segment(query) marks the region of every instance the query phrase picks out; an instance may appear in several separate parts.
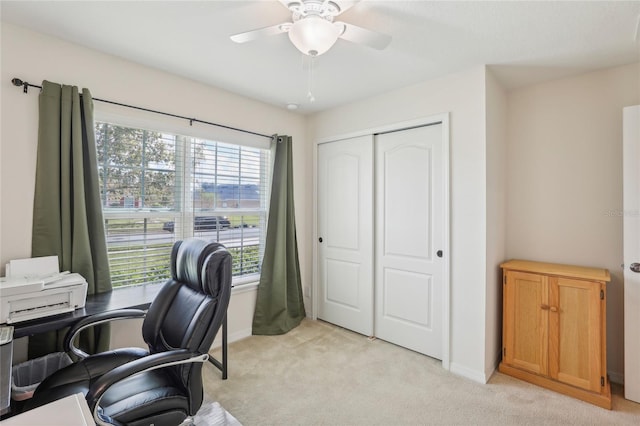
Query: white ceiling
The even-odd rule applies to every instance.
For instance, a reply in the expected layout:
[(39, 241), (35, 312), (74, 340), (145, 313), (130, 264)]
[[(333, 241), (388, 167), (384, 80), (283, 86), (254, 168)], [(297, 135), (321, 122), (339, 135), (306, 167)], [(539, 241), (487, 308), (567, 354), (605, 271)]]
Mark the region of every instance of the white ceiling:
[(232, 34), (290, 21), (290, 12), (277, 0), (247, 1), (4, 1), (0, 3), (0, 19), (117, 56), (282, 107), (289, 103), (299, 104), (301, 113), (314, 112), (483, 64), (490, 64), (505, 87), (511, 88), (547, 79), (639, 61), (638, 23), (640, 18), (640, 1), (559, 2), (555, 1), (445, 2), (421, 1), (385, 1), (363, 0), (341, 15), (339, 20), (391, 35), (393, 41), (384, 51), (378, 51), (340, 39), (329, 52), (314, 59), (313, 80), (314, 103), (308, 101), (308, 63), (283, 34), (237, 45), (228, 38)]

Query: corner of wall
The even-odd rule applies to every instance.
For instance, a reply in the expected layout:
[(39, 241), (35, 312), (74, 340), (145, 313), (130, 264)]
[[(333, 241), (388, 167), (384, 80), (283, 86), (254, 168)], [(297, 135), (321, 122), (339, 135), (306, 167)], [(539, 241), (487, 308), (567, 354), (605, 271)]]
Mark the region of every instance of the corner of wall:
[(506, 92), (489, 67), (485, 67), (485, 120), (486, 142), (486, 177), (487, 181), (486, 202), (487, 207), (486, 226), (486, 281), (485, 304), (486, 308), (485, 317), (485, 375), (488, 381), (495, 368), (500, 357), (502, 332), (501, 328), (502, 312), (502, 286), (501, 271), (498, 265), (505, 260), (506, 254), (507, 229), (506, 225), (507, 209), (507, 140), (506, 136), (507, 122), (507, 111)]

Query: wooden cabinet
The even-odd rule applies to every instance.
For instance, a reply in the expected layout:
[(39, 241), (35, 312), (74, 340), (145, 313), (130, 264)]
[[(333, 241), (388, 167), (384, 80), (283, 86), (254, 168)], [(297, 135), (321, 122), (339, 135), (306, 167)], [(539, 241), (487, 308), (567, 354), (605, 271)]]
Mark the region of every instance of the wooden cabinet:
[(499, 371), (541, 386), (569, 395), (611, 410), (611, 393), (606, 371), (606, 283), (611, 280), (607, 269), (591, 268), (517, 260), (513, 260), (502, 264), (503, 272), (503, 356)]

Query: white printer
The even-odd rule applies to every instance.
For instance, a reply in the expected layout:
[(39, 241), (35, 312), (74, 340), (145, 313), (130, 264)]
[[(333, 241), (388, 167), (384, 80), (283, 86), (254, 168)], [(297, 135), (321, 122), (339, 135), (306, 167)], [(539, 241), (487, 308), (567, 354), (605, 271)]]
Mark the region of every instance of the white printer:
[(0, 278), (0, 322), (9, 324), (69, 312), (85, 306), (87, 291), (87, 282), (79, 273), (59, 272), (57, 255), (37, 258), (12, 260), (6, 267), (6, 277)]

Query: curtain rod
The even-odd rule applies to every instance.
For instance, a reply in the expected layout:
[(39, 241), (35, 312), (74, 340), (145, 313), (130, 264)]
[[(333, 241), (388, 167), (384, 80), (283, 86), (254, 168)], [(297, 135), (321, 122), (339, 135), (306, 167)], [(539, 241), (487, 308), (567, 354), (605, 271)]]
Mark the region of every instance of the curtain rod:
[[(267, 135), (247, 130), (237, 128), (212, 122), (202, 120), (165, 112), (150, 109), (126, 104), (108, 100), (92, 97), (92, 100), (133, 109), (144, 111), (180, 119), (188, 120), (191, 127), (194, 122), (215, 126), (267, 138), (273, 140), (275, 135)], [(23, 93), (28, 93), (28, 88), (30, 87), (42, 89), (42, 86), (32, 84), (17, 78), (12, 78), (12, 84), (17, 87), (23, 86)]]

